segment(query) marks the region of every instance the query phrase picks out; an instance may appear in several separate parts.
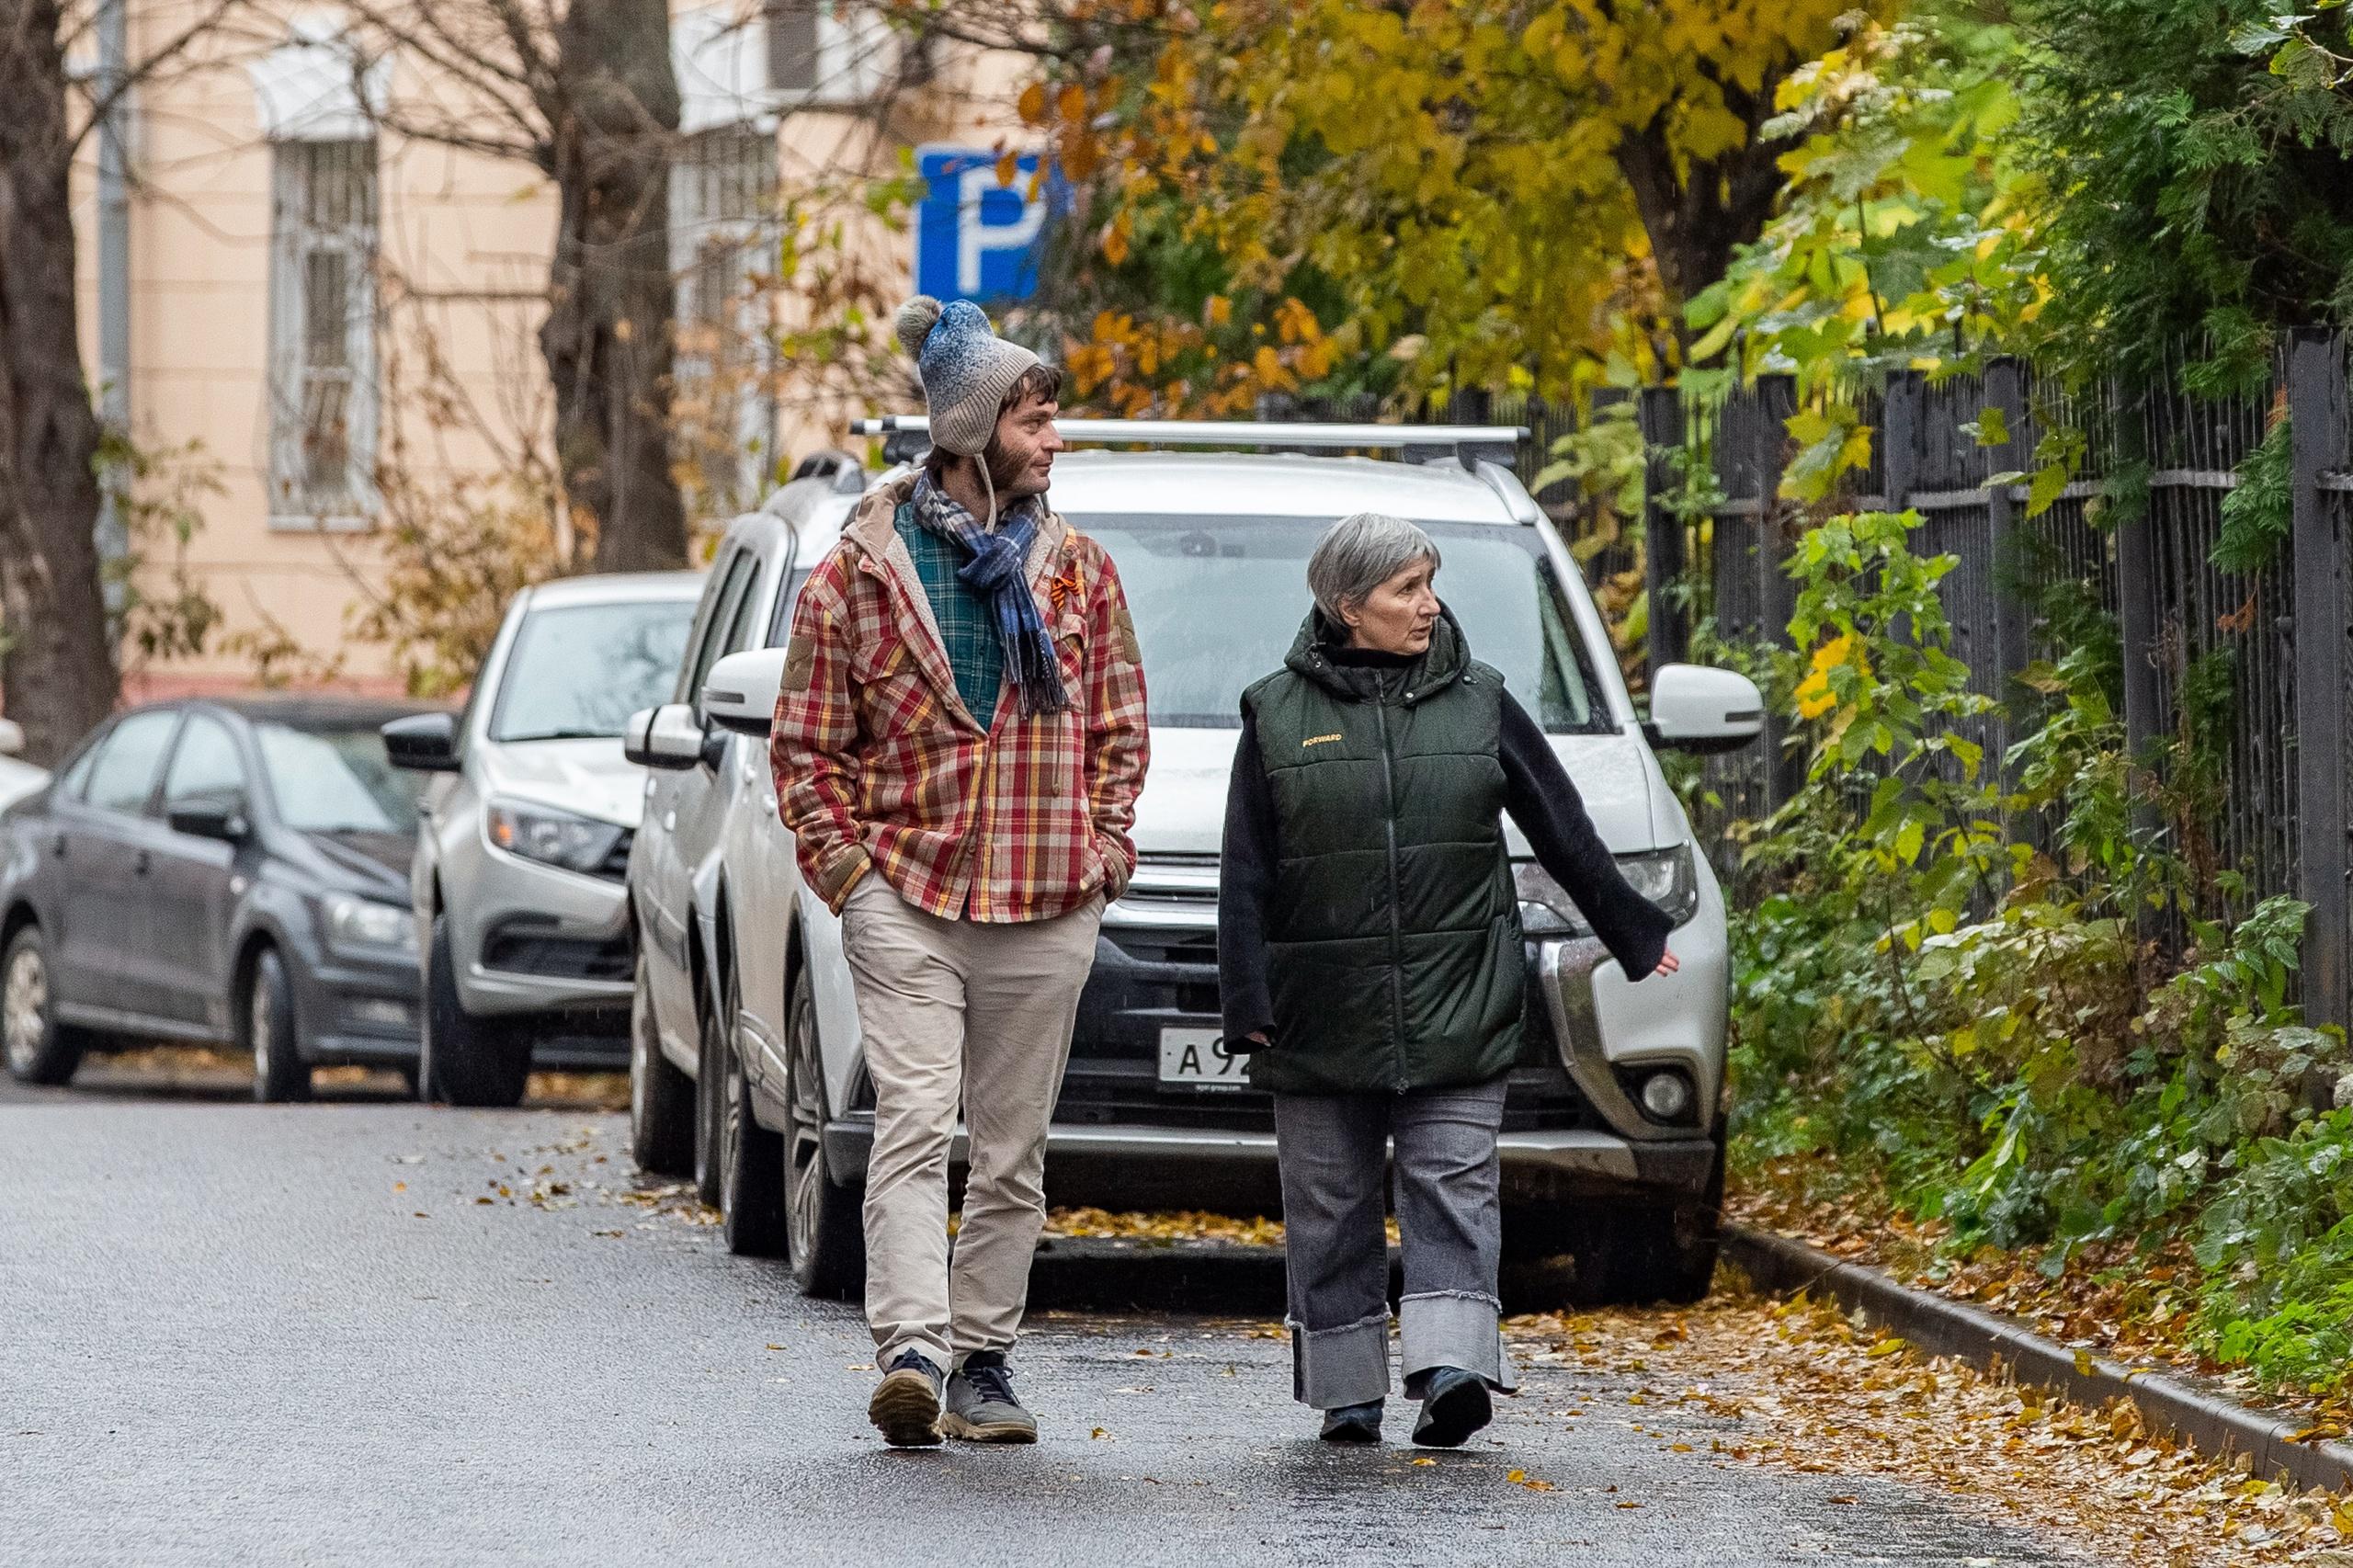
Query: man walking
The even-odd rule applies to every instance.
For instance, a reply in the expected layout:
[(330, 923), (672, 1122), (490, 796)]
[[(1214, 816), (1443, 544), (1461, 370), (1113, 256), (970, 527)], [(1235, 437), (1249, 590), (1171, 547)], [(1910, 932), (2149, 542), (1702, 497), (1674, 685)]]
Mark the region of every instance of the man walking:
[[(1144, 687), (1136, 638), (1117, 574), (1104, 551), (1047, 509), (1062, 373), (996, 335), (977, 307), (925, 298), (901, 308), (896, 331), (919, 367), (934, 449), (916, 472), (875, 490), (799, 595), (773, 731), (772, 766), (804, 878), (841, 917), (877, 1115), (863, 1212), (868, 1257), (867, 1311), (882, 1374), (868, 1414), (892, 1445), (930, 1446), (946, 1435), (983, 1441), (1034, 1442), (1037, 1428), (1007, 1375), (1043, 1216), (1043, 1148), (1105, 903), (1123, 891), (1135, 867), (1129, 829), (1148, 756)], [(951, 1265), (947, 1223), (947, 1166), (961, 1099), (969, 1136), (969, 1182)]]

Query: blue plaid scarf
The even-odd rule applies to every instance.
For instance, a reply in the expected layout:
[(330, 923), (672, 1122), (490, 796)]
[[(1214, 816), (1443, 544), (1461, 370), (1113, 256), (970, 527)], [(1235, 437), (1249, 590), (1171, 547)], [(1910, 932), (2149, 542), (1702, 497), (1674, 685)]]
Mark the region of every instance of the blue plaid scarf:
[(968, 557), (956, 574), (961, 584), (989, 605), (1004, 653), (1007, 676), (1015, 682), (1026, 714), (1063, 711), (1070, 704), (1060, 676), (1058, 657), (1026, 580), (1026, 563), (1038, 529), (1042, 505), (1034, 497), (1023, 499), (1004, 511), (995, 532), (984, 529), (970, 511), (936, 483), (927, 469), (918, 474), (911, 499), (917, 522), (926, 529), (956, 544)]

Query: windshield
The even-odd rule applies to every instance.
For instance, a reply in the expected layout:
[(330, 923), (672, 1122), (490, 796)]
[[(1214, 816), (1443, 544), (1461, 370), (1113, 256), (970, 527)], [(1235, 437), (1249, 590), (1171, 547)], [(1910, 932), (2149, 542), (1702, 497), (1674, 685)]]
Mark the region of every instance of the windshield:
[[(1105, 546), (1120, 574), (1144, 657), (1150, 723), (1165, 726), (1239, 727), (1239, 696), (1249, 684), (1280, 667), (1312, 601), (1305, 585), (1305, 563), (1329, 520), (1290, 517), (1099, 515), (1068, 519)], [(1462, 627), (1473, 656), (1501, 671), (1512, 694), (1542, 728), (1551, 733), (1606, 732), (1611, 728), (1560, 585), (1533, 528), (1474, 524), (1423, 523), (1443, 556), (1435, 586)]]
[(695, 600), (682, 598), (545, 608), (529, 612), (521, 626), (505, 669), (490, 728), (490, 739), (499, 742), (580, 738), (619, 738), (631, 713), (666, 702), (678, 675), (696, 608)]
[(409, 835), (415, 828), (415, 804), (422, 778), (397, 770), (388, 762), (381, 733), (373, 728), (314, 731), (262, 722), (256, 730), (264, 772), (281, 820), (291, 829), (306, 832)]

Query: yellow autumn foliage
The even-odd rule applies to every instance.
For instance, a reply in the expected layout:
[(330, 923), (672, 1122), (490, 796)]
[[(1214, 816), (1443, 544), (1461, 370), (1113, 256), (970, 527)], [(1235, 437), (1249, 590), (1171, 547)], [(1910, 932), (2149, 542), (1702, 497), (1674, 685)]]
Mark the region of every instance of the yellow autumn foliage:
[[(1126, 95), (1023, 96), (1024, 119), (1040, 109), (1063, 153), (1095, 137), (1112, 198), (1125, 210), (1175, 206), (1187, 241), (1210, 243), (1233, 279), (1222, 294), (1290, 302), (1311, 278), (1344, 303), (1320, 328), (1353, 327), (1359, 349), (1376, 354), (1404, 336), (1427, 340), (1410, 379), (1500, 387), (1517, 380), (1555, 397), (1620, 369), (1655, 372), (1677, 360), (1681, 302), (1720, 275), (1736, 244), (1756, 237), (1780, 186), (1779, 145), (1760, 140), (1781, 82), (1891, 5), (1888, 0), (1671, 0), (1633, 7), (1585, 0), (1417, 0), (1404, 6), (1366, 6), (1354, 0), (1226, 0), (1194, 7), (1168, 2), (1154, 13), (1167, 23), (1148, 78)], [(1106, 230), (1100, 253), (1116, 266), (1129, 257), (1131, 234)], [(1276, 317), (1283, 347), (1313, 342)]]
[(1843, 666), (1851, 666), (1867, 677), (1871, 670), (1866, 650), (1848, 633), (1828, 639), (1814, 651), (1810, 662), (1809, 672), (1795, 690), (1795, 700), (1800, 714), (1806, 719), (1821, 718), (1837, 706), (1838, 699), (1831, 686), (1830, 672)]

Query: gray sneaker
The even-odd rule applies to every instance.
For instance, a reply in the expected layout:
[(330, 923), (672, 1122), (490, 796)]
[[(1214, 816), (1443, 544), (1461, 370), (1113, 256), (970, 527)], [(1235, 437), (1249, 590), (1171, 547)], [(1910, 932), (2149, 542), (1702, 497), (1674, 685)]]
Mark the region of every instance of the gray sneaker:
[(942, 1374), (927, 1358), (911, 1348), (892, 1359), (870, 1401), (869, 1418), (893, 1447), (934, 1447), (942, 1441), (940, 1426)]
[(948, 1436), (970, 1441), (991, 1443), (1035, 1443), (1038, 1430), (1034, 1416), (1021, 1405), (1011, 1385), (1003, 1352), (977, 1351), (968, 1355), (961, 1368), (947, 1383), (947, 1410), (939, 1424)]

